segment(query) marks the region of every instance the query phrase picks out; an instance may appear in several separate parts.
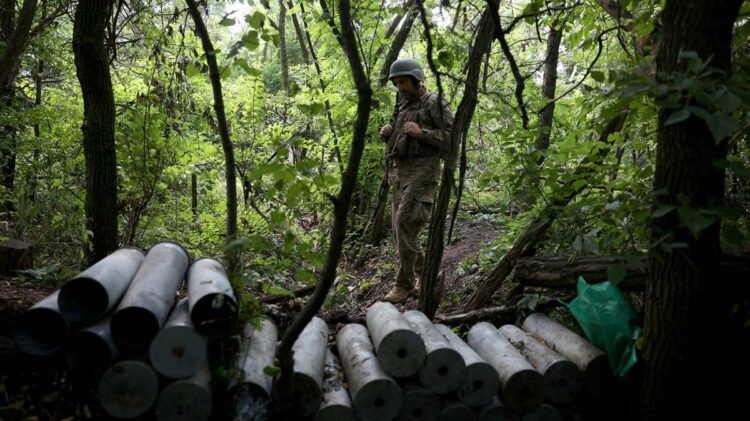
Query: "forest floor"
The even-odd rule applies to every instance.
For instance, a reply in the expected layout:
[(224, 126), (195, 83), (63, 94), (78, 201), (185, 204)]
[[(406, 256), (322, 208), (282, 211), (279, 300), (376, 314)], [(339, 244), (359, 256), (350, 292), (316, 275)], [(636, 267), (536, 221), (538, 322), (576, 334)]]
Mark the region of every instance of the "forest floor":
[[(41, 360), (25, 357), (16, 350), (12, 336), (18, 315), (54, 291), (54, 286), (47, 283), (27, 281), (11, 277), (0, 277), (0, 420), (50, 420), (95, 419), (102, 415), (95, 401), (91, 385), (78, 383), (65, 372), (62, 357)], [(364, 322), (367, 308), (373, 303), (382, 299), (393, 285), (399, 261), (389, 238), (383, 246), (369, 248), (358, 261), (344, 258), (341, 262), (337, 284), (320, 315), (329, 323), (335, 332), (343, 323)], [(445, 284), (445, 293), (438, 313), (447, 313), (459, 310), (461, 305), (473, 292), (479, 273), (475, 264), (466, 266), (464, 262), (478, 254), (483, 246), (493, 241), (498, 236), (498, 227), (485, 220), (478, 219), (474, 221), (459, 220), (456, 225), (453, 242), (445, 248), (441, 269)], [(268, 310), (281, 317), (282, 329), (308, 299), (304, 297), (285, 301)], [(399, 306), (403, 310), (418, 308), (418, 299), (411, 298)]]

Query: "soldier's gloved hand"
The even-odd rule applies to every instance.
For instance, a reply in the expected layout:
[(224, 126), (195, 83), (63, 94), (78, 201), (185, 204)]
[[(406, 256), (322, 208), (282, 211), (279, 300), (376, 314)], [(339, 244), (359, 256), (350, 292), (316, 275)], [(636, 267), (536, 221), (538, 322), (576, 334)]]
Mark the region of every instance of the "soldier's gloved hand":
[(423, 133), (422, 129), (418, 123), (414, 122), (408, 122), (403, 124), (403, 132), (407, 135), (418, 139), (422, 137)]
[(380, 130), (380, 138), (384, 140), (388, 138), (391, 134), (393, 130), (391, 125), (384, 125)]

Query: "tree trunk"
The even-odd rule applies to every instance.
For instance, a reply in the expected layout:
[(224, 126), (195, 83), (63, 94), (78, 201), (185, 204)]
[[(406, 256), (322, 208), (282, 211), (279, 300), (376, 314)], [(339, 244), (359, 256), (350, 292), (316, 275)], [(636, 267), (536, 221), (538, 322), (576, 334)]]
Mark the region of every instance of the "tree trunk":
[[(736, 368), (729, 366), (727, 352), (732, 352), (725, 343), (729, 310), (725, 305), (733, 299), (723, 289), (717, 288), (715, 280), (721, 252), (719, 237), (720, 229), (719, 218), (705, 228), (692, 232), (686, 228), (688, 211), (715, 210), (722, 206), (724, 190), (724, 171), (713, 163), (726, 157), (726, 139), (715, 139), (704, 120), (693, 115), (677, 124), (666, 124), (666, 120), (676, 110), (662, 107), (659, 112), (659, 126), (654, 191), (663, 193), (655, 197), (653, 207), (658, 210), (668, 206), (678, 208), (660, 217), (655, 217), (652, 222), (652, 240), (656, 245), (650, 248), (649, 256), (650, 276), (647, 283), (645, 301), (645, 331), (643, 350), (645, 376), (641, 394), (642, 419), (688, 416), (693, 418), (711, 414), (711, 418), (724, 418), (742, 405), (741, 401), (733, 401), (732, 382), (724, 377), (729, 373), (737, 373)], [(689, 60), (679, 58), (683, 51), (695, 51), (702, 61), (712, 60), (710, 66), (725, 73), (711, 75), (719, 84), (731, 70), (730, 53), (733, 25), (742, 1), (683, 0), (667, 2), (662, 15), (663, 29), (657, 57), (657, 72), (661, 75), (687, 71)], [(712, 337), (722, 338), (723, 347), (705, 336), (710, 330)]]
[(439, 306), (439, 300), (435, 293), (444, 246), (444, 229), (451, 193), (454, 183), (454, 172), (456, 165), (458, 147), (470, 124), (477, 102), (477, 87), (483, 56), (490, 50), (495, 28), (491, 16), (490, 6), (487, 6), (480, 20), (476, 41), (470, 53), (467, 65), (466, 79), (463, 98), (457, 109), (453, 122), (447, 156), (445, 160), (439, 192), (431, 220), (424, 265), (421, 275), (422, 282), (419, 300), (419, 309), (432, 320)]
[[(0, 108), (10, 108), (15, 107), (15, 80), (19, 73), (22, 57), (29, 40), (33, 20), (37, 7), (37, 0), (25, 0), (16, 19), (15, 12), (16, 0), (3, 0), (0, 4), (0, 38), (3, 48), (0, 52)], [(0, 129), (0, 215), (6, 212), (11, 212), (15, 210), (13, 198), (16, 168), (16, 126), (8, 125)]]
[[(294, 13), (296, 14), (292, 14), (292, 19), (295, 31), (300, 48), (304, 63), (305, 63), (306, 65), (310, 63), (308, 50), (305, 41), (305, 36), (301, 26), (298, 18), (298, 14)], [(287, 3), (290, 8), (293, 7), (293, 3), (290, 1)]]
[[(198, 193), (197, 178), (197, 174), (193, 173), (191, 176), (191, 208), (192, 214), (194, 221), (198, 222)], [(247, 198), (244, 203), (247, 205)]]
[(283, 0), (279, 0), (279, 19), (278, 23), (279, 39), (279, 51), (282, 74), (282, 85), (288, 98), (291, 94), (289, 78), (289, 71), (287, 55), (285, 32), (286, 8)]
[(117, 206), (117, 177), (114, 126), (115, 115), (114, 98), (109, 70), (109, 57), (105, 46), (106, 28), (114, 0), (81, 0), (78, 4), (75, 15), (73, 33), (73, 48), (78, 79), (80, 84), (84, 102), (84, 118), (82, 126), (84, 152), (86, 167), (86, 193), (85, 204), (86, 224), (91, 236), (91, 247), (87, 250), (89, 263), (98, 261), (117, 248), (118, 235)]
[[(230, 137), (229, 130), (225, 114), (220, 75), (215, 52), (205, 25), (194, 0), (186, 0), (191, 15), (194, 22), (196, 31), (200, 38), (205, 52), (210, 74), (214, 100), (214, 109), (217, 116), (217, 120), (225, 162), (226, 193), (227, 209), (226, 242), (232, 242), (237, 236), (237, 203), (236, 180), (236, 170), (233, 146)], [(237, 256), (229, 256), (227, 263), (227, 268), (230, 273), (237, 271), (239, 262)]]
[[(357, 50), (350, 8), (349, 0), (339, 0), (339, 16), (342, 29), (341, 39), (343, 48), (349, 62), (358, 94), (357, 117), (354, 123), (352, 141), (346, 170), (342, 175), (340, 192), (333, 200), (333, 218), (328, 251), (325, 264), (313, 295), (307, 304), (295, 319), (282, 338), (278, 353), (281, 369), (281, 379), (292, 379), (293, 359), (291, 347), (303, 329), (321, 307), (336, 277), (337, 266), (342, 252), (347, 226), (347, 218), (353, 193), (356, 187), (358, 173), (364, 147), (372, 96), (370, 82), (364, 72)], [(288, 399), (277, 399), (282, 415), (289, 409), (284, 407)], [(282, 392), (282, 398), (292, 390), (291, 384), (277, 388)]]
[(550, 102), (546, 104), (539, 116), (538, 131), (536, 141), (536, 149), (541, 154), (537, 162), (540, 166), (546, 157), (546, 150), (549, 148), (555, 103), (551, 102), (555, 97), (560, 42), (561, 44), (563, 25), (557, 30), (553, 24), (549, 29), (547, 44), (547, 50), (544, 68), (544, 73), (542, 91), (543, 97)]
[[(483, 276), (476, 291), (464, 307), (465, 310), (474, 310), (486, 304), (512, 270), (519, 258), (523, 256), (529, 248), (533, 247), (542, 237), (557, 217), (560, 208), (564, 207), (582, 191), (586, 184), (576, 189), (572, 189), (551, 201), (516, 239), (510, 249), (490, 273)], [(615, 118), (606, 125), (598, 140), (599, 144), (609, 145), (599, 149), (593, 156), (585, 158), (574, 172), (574, 177), (578, 179), (591, 177), (597, 173), (593, 168), (598, 166), (604, 160), (610, 149), (610, 135), (620, 131), (623, 126), (628, 113), (624, 112)]]

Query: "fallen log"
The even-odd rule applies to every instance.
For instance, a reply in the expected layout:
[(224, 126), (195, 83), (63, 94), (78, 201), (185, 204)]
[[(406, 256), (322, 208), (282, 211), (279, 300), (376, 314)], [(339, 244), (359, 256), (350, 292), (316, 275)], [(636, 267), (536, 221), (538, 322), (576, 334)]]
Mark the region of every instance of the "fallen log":
[(503, 325), (499, 330), (513, 346), (517, 348), (526, 358), (545, 378), (544, 391), (545, 400), (555, 404), (560, 404), (570, 402), (577, 396), (583, 385), (583, 376), (581, 370), (573, 363), (542, 343), (531, 335), (514, 325)]
[(577, 365), (584, 374), (584, 382), (586, 390), (595, 394), (602, 394), (612, 375), (608, 358), (605, 352), (601, 350), (577, 334), (541, 313), (534, 313), (527, 317), (521, 326), (524, 330), (543, 340), (546, 345)]
[(468, 335), (468, 343), (475, 351), (494, 367), (500, 377), (501, 385), (501, 396), (504, 403), (513, 410), (520, 413), (531, 412), (543, 403), (543, 377), (493, 325), (482, 321), (472, 327)]
[(393, 304), (386, 302), (377, 302), (367, 309), (367, 327), (372, 338), (380, 365), (385, 372), (394, 377), (406, 377), (416, 374), (423, 365), (426, 355), (426, 350), (423, 340), (415, 331), (401, 313)]
[[(580, 275), (590, 284), (601, 282), (609, 279), (607, 270), (614, 265), (621, 265), (626, 271), (624, 279), (617, 286), (625, 290), (636, 290), (643, 289), (649, 274), (645, 257), (605, 256), (562, 256), (560, 257), (528, 257), (520, 258), (516, 264), (514, 272), (514, 280), (524, 286), (555, 288), (575, 288)], [(740, 279), (750, 279), (750, 256), (725, 254), (721, 259), (717, 279), (731, 280)]]
[(323, 393), (322, 400), (320, 407), (313, 418), (313, 421), (354, 421), (355, 419), (350, 396), (345, 384), (345, 379), (343, 369), (339, 361), (330, 349), (327, 349), (323, 383), (322, 388)]
[(450, 325), (454, 325), (462, 323), (472, 323), (485, 320), (489, 318), (499, 318), (510, 323), (515, 319), (515, 308), (511, 306), (497, 306), (499, 307), (483, 308), (466, 312), (461, 312), (446, 314), (439, 314), (435, 316), (436, 321)]
[(467, 344), (447, 326), (440, 324), (436, 324), (435, 327), (446, 339), (454, 349), (460, 353), (464, 360), (466, 368), (466, 376), (462, 385), (458, 388), (457, 393), (460, 400), (470, 406), (479, 406), (492, 400), (493, 396), (496, 396), (500, 387), (500, 380), (496, 370), (489, 364)]
[(315, 285), (308, 285), (292, 291), (291, 292), (292, 295), (271, 295), (260, 298), (260, 302), (267, 304), (275, 304), (291, 299), (303, 297), (308, 295), (312, 293), (315, 289)]
[(369, 338), (367, 328), (358, 324), (348, 324), (341, 329), (336, 338), (337, 345), (349, 386), (355, 413), (363, 421), (391, 419), (397, 416), (402, 407), (404, 399), (401, 388), (380, 366), (373, 352), (373, 345)]
[(159, 396), (154, 413), (156, 421), (177, 421), (189, 419), (196, 421), (209, 420), (212, 408), (210, 380), (211, 382), (211, 375), (208, 364), (204, 362), (204, 365), (189, 378), (175, 381), (166, 386)]
[(189, 377), (198, 371), (205, 363), (207, 352), (207, 343), (205, 338), (194, 329), (189, 312), (188, 298), (183, 298), (175, 307), (165, 325), (157, 334), (149, 347), (149, 356), (154, 369), (163, 376), (173, 379), (179, 379)]
[(423, 340), (427, 352), (423, 366), (419, 369), (419, 377), (422, 385), (428, 390), (437, 394), (443, 394), (451, 392), (459, 388), (466, 376), (466, 365), (460, 353), (452, 347), (445, 337), (437, 330), (425, 314), (417, 310), (404, 312), (404, 316)]

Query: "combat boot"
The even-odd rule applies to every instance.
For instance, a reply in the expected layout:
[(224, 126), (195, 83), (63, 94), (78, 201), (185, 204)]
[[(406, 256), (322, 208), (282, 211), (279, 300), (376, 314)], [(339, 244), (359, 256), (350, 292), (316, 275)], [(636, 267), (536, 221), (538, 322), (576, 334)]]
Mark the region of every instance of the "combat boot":
[(394, 286), (388, 293), (383, 300), (394, 304), (400, 303), (407, 299), (411, 295), (412, 291), (401, 286)]

